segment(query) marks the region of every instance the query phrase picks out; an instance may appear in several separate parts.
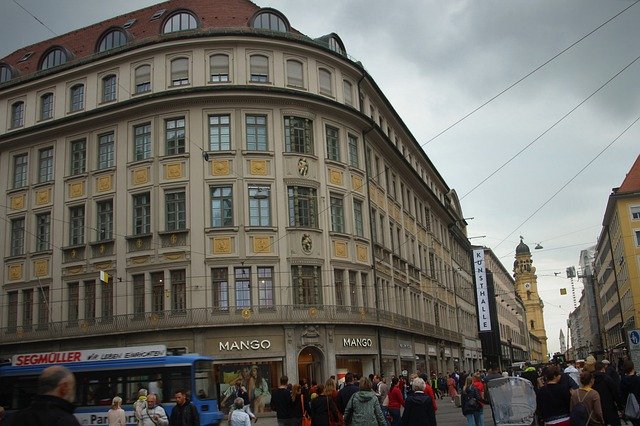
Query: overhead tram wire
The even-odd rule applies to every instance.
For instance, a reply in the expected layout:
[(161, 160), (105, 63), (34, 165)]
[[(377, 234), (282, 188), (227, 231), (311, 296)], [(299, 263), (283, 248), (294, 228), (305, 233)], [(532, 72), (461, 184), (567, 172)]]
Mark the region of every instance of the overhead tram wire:
[(592, 30), (568, 46), (528, 73), (486, 101), (438, 133), (420, 146), (423, 148), (436, 139), (471, 116), (484, 107), (541, 69), (557, 58), (562, 55), (587, 38), (599, 30), (613, 20), (640, 2), (640, 0), (637, 0), (613, 16), (608, 19)]
[(617, 136), (586, 164), (572, 177), (564, 184), (550, 197), (545, 201), (532, 213), (502, 240), (496, 247), (498, 247), (517, 231), (551, 201), (593, 163), (598, 158), (616, 142), (640, 120), (640, 116), (638, 116)]
[(58, 36), (58, 34), (49, 27), (42, 21), (31, 12), (15, 0), (13, 0), (14, 3), (22, 9), (39, 23), (53, 34), (54, 36)]
[(636, 58), (626, 65), (600, 86), (588, 96), (580, 102), (544, 131), (521, 149), (471, 189), (459, 198), (462, 200), (473, 192), (506, 166), (531, 146), (554, 128), (595, 95), (640, 59), (638, 55)]

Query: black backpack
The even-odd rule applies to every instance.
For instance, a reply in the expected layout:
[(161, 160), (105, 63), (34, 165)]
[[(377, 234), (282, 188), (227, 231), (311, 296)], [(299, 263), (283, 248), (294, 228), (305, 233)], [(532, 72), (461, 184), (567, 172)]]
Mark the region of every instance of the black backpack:
[(578, 401), (576, 405), (571, 409), (570, 416), (570, 426), (587, 426), (590, 420), (591, 415), (588, 411), (584, 401), (590, 390), (585, 393), (581, 400), (579, 390), (577, 390), (577, 397)]

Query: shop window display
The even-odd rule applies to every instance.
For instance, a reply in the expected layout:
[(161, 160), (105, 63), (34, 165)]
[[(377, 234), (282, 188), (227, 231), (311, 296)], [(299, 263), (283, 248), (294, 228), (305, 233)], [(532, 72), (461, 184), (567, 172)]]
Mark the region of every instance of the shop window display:
[(228, 413), (234, 399), (239, 396), (243, 397), (246, 403), (250, 404), (251, 410), (257, 414), (271, 411), (270, 403), (271, 401), (271, 391), (272, 387), (277, 386), (279, 376), (283, 372), (282, 362), (256, 362), (252, 363), (241, 363), (218, 365), (215, 366), (216, 374), (220, 388), (219, 393), (220, 408), (222, 412)]

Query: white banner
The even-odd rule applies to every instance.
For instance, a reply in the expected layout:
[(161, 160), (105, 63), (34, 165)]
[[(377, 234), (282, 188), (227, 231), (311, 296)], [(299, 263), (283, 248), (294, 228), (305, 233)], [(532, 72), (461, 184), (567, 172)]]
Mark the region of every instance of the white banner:
[(12, 366), (27, 366), (49, 364), (63, 364), (84, 362), (91, 361), (106, 361), (124, 359), (146, 358), (166, 356), (166, 346), (162, 345), (155, 345), (153, 346), (127, 347), (119, 348), (112, 348), (85, 350), (74, 350), (58, 352), (38, 353), (15, 355), (12, 358)]
[(484, 250), (482, 249), (473, 250), (473, 261), (476, 286), (477, 300), (477, 306), (479, 326), (479, 331), (491, 331), (491, 323), (489, 305), (489, 297), (487, 289)]

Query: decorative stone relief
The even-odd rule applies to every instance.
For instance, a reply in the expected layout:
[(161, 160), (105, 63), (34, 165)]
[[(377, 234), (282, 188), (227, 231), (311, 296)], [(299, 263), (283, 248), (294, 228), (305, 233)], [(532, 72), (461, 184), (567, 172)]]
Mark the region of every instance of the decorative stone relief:
[(49, 188), (45, 188), (47, 189), (43, 189), (36, 191), (35, 196), (35, 201), (36, 205), (44, 205), (49, 203), (51, 199), (51, 189)]
[(212, 170), (211, 172), (213, 176), (226, 176), (230, 174), (230, 161), (228, 160), (215, 160), (211, 162), (211, 166)]
[(8, 271), (9, 280), (14, 281), (21, 280), (23, 276), (23, 265), (21, 264), (14, 264), (9, 266)]
[(251, 175), (255, 175), (264, 176), (268, 174), (268, 164), (266, 160), (251, 160), (250, 163), (250, 173)]
[(363, 191), (364, 187), (362, 178), (358, 176), (352, 176), (352, 187), (354, 191), (361, 193), (363, 193)]
[(367, 263), (368, 259), (368, 250), (367, 246), (361, 245), (357, 245), (357, 258), (359, 262)]
[(132, 174), (133, 184), (135, 185), (139, 185), (144, 184), (149, 182), (149, 169), (147, 168), (141, 168), (133, 170)]
[(19, 194), (21, 195), (16, 195), (11, 197), (11, 209), (14, 210), (20, 210), (24, 208), (25, 204), (25, 194)]
[(84, 184), (83, 180), (78, 182), (73, 182), (69, 183), (69, 197), (71, 198), (75, 198), (80, 197), (84, 195)]
[(330, 169), (329, 174), (330, 182), (335, 185), (342, 185), (343, 183), (343, 174), (341, 171)]
[(178, 179), (183, 177), (183, 163), (173, 163), (169, 164), (165, 164), (165, 178), (168, 179)]
[(110, 174), (106, 176), (102, 176), (97, 179), (96, 186), (98, 192), (103, 192), (110, 191), (112, 188), (113, 178)]
[(347, 243), (339, 241), (334, 241), (334, 248), (335, 256), (338, 257), (345, 258), (348, 256)]
[(302, 237), (301, 240), (301, 246), (304, 253), (309, 254), (311, 253), (313, 247), (313, 243), (310, 235), (305, 233)]
[(213, 238), (213, 254), (227, 254), (231, 253), (231, 237), (220, 237), (218, 238)]
[(253, 249), (254, 253), (270, 253), (271, 251), (271, 237), (254, 237), (252, 238), (253, 242)]
[(49, 260), (47, 259), (42, 259), (34, 261), (34, 268), (35, 276), (37, 277), (41, 277), (45, 276), (49, 274)]

